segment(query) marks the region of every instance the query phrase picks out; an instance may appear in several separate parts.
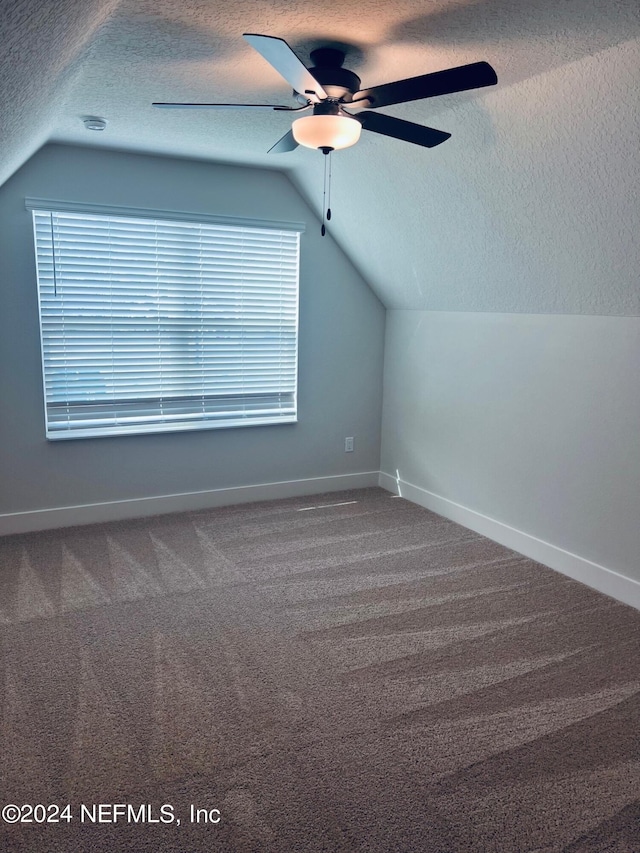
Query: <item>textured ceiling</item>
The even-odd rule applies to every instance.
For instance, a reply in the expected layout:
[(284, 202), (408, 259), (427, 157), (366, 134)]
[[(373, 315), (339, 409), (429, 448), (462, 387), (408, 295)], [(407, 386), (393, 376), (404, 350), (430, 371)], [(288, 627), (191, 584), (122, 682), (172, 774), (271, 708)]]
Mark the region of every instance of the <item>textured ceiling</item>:
[[(3, 52), (0, 58), (1, 182), (47, 140), (169, 154), (284, 169), (317, 211), (321, 200), (323, 156), (303, 148), (280, 156), (265, 152), (291, 125), (287, 114), (232, 111), (162, 111), (151, 108), (152, 100), (291, 102), (288, 86), (240, 36), (246, 31), (282, 36), (306, 62), (311, 48), (335, 41), (348, 47), (346, 66), (357, 72), (366, 86), (479, 60), (489, 60), (499, 75), (498, 87), (388, 108), (383, 112), (450, 131), (453, 138), (432, 151), (365, 132), (356, 147), (333, 155), (332, 233), (388, 306), (442, 310), (640, 313), (634, 238), (638, 228), (640, 108), (640, 14), (637, 0), (482, 0), (471, 2), (408, 0), (310, 3), (233, 0), (221, 4), (199, 0), (6, 0), (2, 5)], [(91, 134), (81, 124), (84, 116), (107, 118), (107, 131)]]

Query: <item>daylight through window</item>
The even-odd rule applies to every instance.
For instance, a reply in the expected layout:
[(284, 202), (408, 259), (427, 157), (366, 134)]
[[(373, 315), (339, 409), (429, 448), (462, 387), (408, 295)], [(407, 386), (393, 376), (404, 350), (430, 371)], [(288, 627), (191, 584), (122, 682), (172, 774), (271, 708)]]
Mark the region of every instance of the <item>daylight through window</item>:
[(47, 437), (53, 439), (284, 423), (296, 421), (299, 238), (301, 228), (224, 222), (88, 213), (79, 211), (33, 209), (38, 279)]

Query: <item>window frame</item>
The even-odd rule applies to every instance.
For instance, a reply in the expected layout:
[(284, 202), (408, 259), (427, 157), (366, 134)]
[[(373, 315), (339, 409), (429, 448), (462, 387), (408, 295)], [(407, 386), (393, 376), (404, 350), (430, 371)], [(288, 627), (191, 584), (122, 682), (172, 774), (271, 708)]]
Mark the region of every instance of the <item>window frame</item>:
[[(32, 213), (34, 233), (34, 247), (38, 292), (38, 306), (43, 385), (44, 416), (46, 438), (52, 441), (127, 435), (138, 435), (183, 432), (216, 429), (231, 429), (248, 426), (270, 426), (297, 423), (298, 415), (299, 308), (300, 290), (300, 236), (305, 230), (305, 223), (221, 216), (213, 214), (186, 212), (57, 201), (27, 198), (25, 202), (26, 209)], [(47, 214), (66, 214), (163, 221), (169, 224), (190, 223), (200, 226), (212, 225), (230, 228), (282, 232), (295, 239), (295, 248), (291, 257), (295, 259), (295, 313), (293, 347), (293, 356), (288, 355), (293, 368), (293, 378), (288, 391), (273, 391), (262, 396), (272, 398), (285, 396), (292, 399), (292, 410), (285, 414), (258, 416), (256, 408), (247, 403), (252, 394), (209, 395), (198, 393), (190, 399), (201, 399), (201, 411), (197, 407), (190, 413), (183, 413), (183, 420), (176, 420), (177, 415), (162, 414), (163, 404), (169, 410), (169, 394), (155, 398), (160, 410), (154, 420), (139, 414), (137, 422), (124, 422), (126, 418), (115, 413), (116, 403), (111, 399), (113, 423), (94, 426), (74, 425), (73, 418), (67, 413), (66, 426), (61, 426), (63, 418), (53, 423), (52, 413), (56, 406), (60, 407), (63, 403), (53, 401), (48, 381), (53, 373), (47, 371), (45, 356), (45, 333), (43, 327), (43, 302), (35, 212)], [(233, 416), (223, 418), (207, 408), (205, 400), (213, 406), (232, 398), (243, 401)], [(94, 400), (76, 401), (74, 415), (79, 419), (80, 406), (107, 409), (106, 397), (94, 397)], [(136, 403), (141, 412), (153, 399), (148, 395), (131, 399), (131, 410)], [(190, 395), (183, 394), (176, 399), (176, 410), (188, 408), (183, 404)], [(162, 365), (162, 348), (157, 363)], [(240, 285), (235, 292), (240, 295), (243, 289)]]

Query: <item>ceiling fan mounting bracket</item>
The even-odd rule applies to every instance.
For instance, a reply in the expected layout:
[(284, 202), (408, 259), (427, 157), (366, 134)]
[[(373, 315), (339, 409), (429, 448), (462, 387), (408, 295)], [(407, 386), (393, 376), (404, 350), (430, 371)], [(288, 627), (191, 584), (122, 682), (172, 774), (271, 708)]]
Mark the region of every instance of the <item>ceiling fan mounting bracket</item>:
[(310, 56), (313, 66), (318, 67), (331, 67), (338, 68), (343, 65), (345, 57), (345, 51), (334, 47), (326, 46), (314, 49), (310, 52)]

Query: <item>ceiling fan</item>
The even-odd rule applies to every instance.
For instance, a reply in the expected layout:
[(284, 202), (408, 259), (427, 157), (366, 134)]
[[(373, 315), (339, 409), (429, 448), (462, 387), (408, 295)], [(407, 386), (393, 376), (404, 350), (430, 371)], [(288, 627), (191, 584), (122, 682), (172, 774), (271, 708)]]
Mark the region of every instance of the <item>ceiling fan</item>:
[[(312, 114), (294, 121), (292, 127), (269, 151), (275, 153), (293, 151), (299, 144), (320, 150), (325, 154), (357, 143), (362, 129), (426, 147), (434, 147), (450, 137), (449, 133), (383, 114), (368, 111), (391, 105), (493, 85), (497, 83), (497, 75), (489, 63), (482, 61), (364, 89), (358, 76), (343, 66), (345, 52), (334, 47), (319, 48), (311, 52), (312, 67), (307, 68), (283, 38), (257, 34), (244, 34), (244, 38), (267, 60), (292, 87), (298, 106), (255, 104), (239, 104), (153, 103), (157, 108), (232, 109), (276, 110), (298, 113), (312, 109)], [(352, 109), (363, 110), (353, 114)]]

